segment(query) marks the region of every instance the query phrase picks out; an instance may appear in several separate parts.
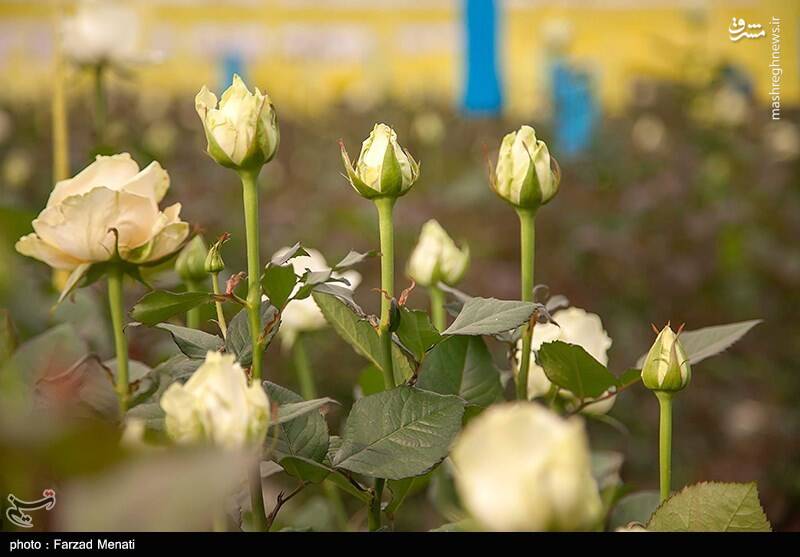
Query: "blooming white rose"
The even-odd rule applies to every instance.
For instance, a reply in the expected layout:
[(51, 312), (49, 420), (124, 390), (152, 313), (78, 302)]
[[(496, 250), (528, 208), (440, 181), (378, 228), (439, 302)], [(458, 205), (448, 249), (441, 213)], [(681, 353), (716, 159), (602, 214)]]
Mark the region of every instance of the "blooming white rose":
[(268, 429), (270, 414), (270, 403), (264, 390), (258, 381), (249, 385), (244, 371), (232, 355), (209, 351), (204, 362), (185, 384), (172, 383), (161, 397), (160, 404), (166, 415), (165, 423), (168, 435), (177, 443), (196, 443), (205, 441), (229, 449), (234, 449), (261, 444)]
[(171, 255), (182, 245), (189, 233), (189, 225), (179, 219), (180, 203), (173, 204), (160, 212), (158, 205), (168, 190), (170, 182), (168, 173), (155, 161), (140, 171), (138, 164), (126, 153), (110, 156), (98, 156), (95, 161), (74, 177), (57, 183), (48, 200), (46, 207), (32, 223), (34, 232), (23, 237), (16, 244), (17, 252), (41, 260), (56, 269), (71, 271), (85, 268), (90, 264), (108, 261), (118, 256), (124, 261), (136, 264), (152, 263)]
[[(603, 365), (607, 365), (608, 361), (607, 353), (612, 344), (612, 340), (605, 331), (600, 318), (597, 314), (589, 313), (580, 308), (572, 307), (553, 312), (552, 318), (558, 325), (553, 323), (537, 324), (534, 329), (532, 341), (532, 351), (537, 351), (543, 344), (557, 340), (580, 346), (590, 355)], [(551, 388), (551, 384), (542, 367), (538, 366), (532, 357), (530, 365), (528, 380), (528, 394), (529, 398), (545, 396)], [(615, 402), (615, 395), (603, 400), (590, 404), (583, 409), (584, 413), (603, 414), (609, 411)], [(520, 361), (522, 344), (519, 340), (517, 347), (517, 355), (516, 362)], [(562, 390), (563, 395), (571, 396), (571, 394)]]
[(195, 98), (195, 106), (203, 124), (208, 143), (208, 153), (217, 163), (230, 168), (258, 168), (271, 160), (277, 151), (280, 138), (276, 112), (268, 96), (257, 88), (252, 94), (238, 75), (234, 75), (232, 85), (223, 93), (218, 105), (217, 97), (204, 86)]
[(341, 153), (348, 179), (359, 194), (368, 199), (383, 197), (398, 197), (407, 193), (419, 176), (419, 165), (408, 152), (399, 145), (395, 131), (385, 124), (376, 124), (369, 136), (363, 143), (357, 163), (353, 166), (342, 142)]
[[(316, 303), (311, 296), (298, 300), (293, 300), (288, 303), (281, 313), (281, 324), (278, 334), (282, 340), (283, 346), (288, 349), (292, 346), (299, 333), (321, 329), (326, 326), (327, 322)], [(290, 262), (296, 275), (301, 276), (308, 270), (313, 272), (324, 271), (330, 269), (322, 253), (314, 249), (306, 248), (307, 255), (294, 257)], [(348, 281), (350, 290), (354, 289), (361, 283), (361, 275), (352, 269), (343, 273), (332, 273), (333, 278), (343, 278)], [(283, 247), (274, 254), (273, 258), (279, 258), (285, 255), (291, 248)], [(296, 285), (292, 295), (296, 294), (300, 287)], [(349, 287), (342, 282), (342, 286)]]
[(688, 357), (676, 334), (668, 323), (658, 334), (646, 357), (642, 366), (642, 383), (651, 390), (673, 392), (681, 390), (687, 386), (691, 379), (691, 369)]
[(509, 133), (503, 138), (498, 157), (497, 165), (490, 177), (492, 187), (499, 196), (516, 207), (527, 209), (535, 209), (553, 199), (558, 190), (560, 182), (560, 170), (555, 160), (550, 155), (547, 145), (542, 141), (537, 139), (535, 131), (532, 127), (524, 125), (518, 131)]
[(113, 2), (106, 0), (85, 0), (80, 2), (74, 15), (63, 20), (62, 27), (63, 48), (67, 57), (80, 64), (93, 65), (107, 63), (122, 64), (147, 60), (155, 57), (154, 53), (145, 53), (140, 48), (140, 19), (135, 10), (121, 2)]
[(440, 282), (450, 285), (454, 285), (462, 278), (468, 267), (470, 256), (468, 245), (460, 249), (436, 220), (430, 219), (423, 227), (418, 242), (411, 255), (407, 267), (407, 274), (419, 284), (426, 286), (436, 285)]
[(588, 442), (581, 419), (577, 417), (564, 419), (537, 403), (515, 402), (492, 406), (468, 424), (456, 441), (450, 456), (454, 464), (456, 488), (466, 509), (484, 528), (496, 531), (566, 531), (592, 528), (600, 516), (602, 507), (596, 483), (592, 476)]

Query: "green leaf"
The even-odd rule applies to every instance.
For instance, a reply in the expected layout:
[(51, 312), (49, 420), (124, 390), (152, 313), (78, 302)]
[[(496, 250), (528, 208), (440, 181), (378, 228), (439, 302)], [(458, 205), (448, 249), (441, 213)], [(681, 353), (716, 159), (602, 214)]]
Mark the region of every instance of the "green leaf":
[(331, 403), (337, 403), (333, 399), (326, 397), (305, 401), (305, 400), (292, 403), (283, 404), (279, 406), (277, 417), (273, 423), (276, 425), (285, 423), (294, 420), (311, 412), (318, 410), (324, 406)]
[[(252, 343), (247, 308), (242, 308), (229, 323), (225, 345), (226, 352), (235, 354), (239, 363), (244, 367), (249, 367), (252, 363)], [(278, 310), (268, 302), (262, 302), (260, 316), (262, 331), (265, 326), (272, 324), (264, 344), (265, 350), (277, 332), (279, 327), (277, 320), (279, 316)]]
[(771, 531), (771, 527), (760, 503), (756, 483), (732, 483), (702, 482), (685, 488), (668, 499), (656, 510), (647, 525), (648, 531), (691, 532), (703, 531), (708, 532), (736, 532)]
[(421, 475), (431, 469), (446, 456), (452, 440), (459, 431), (464, 410), (463, 401), (457, 397), (440, 395), (404, 385), (388, 391), (362, 398), (355, 403), (347, 420), (343, 434), (341, 447), (334, 456), (333, 465), (357, 473), (394, 480)]
[[(364, 319), (359, 316), (341, 300), (329, 294), (314, 292), (313, 297), (328, 322), (340, 336), (354, 348), (356, 352), (367, 359), (379, 369), (382, 369), (380, 339), (374, 328)], [(396, 382), (403, 382), (413, 375), (414, 370), (400, 347), (392, 344), (392, 356)]]
[(135, 304), (131, 312), (131, 318), (146, 325), (153, 326), (166, 320), (176, 315), (184, 313), (200, 305), (213, 302), (213, 295), (205, 292), (188, 292), (176, 293), (167, 291), (157, 290), (148, 293)]
[(627, 370), (620, 375), (617, 380), (619, 389), (626, 388), (636, 383), (641, 380), (641, 370), (639, 369), (632, 368)]
[(276, 307), (281, 310), (285, 307), (297, 282), (297, 276), (295, 275), (293, 267), (289, 264), (283, 266), (268, 264), (261, 279), (261, 286), (272, 304)]
[(208, 351), (218, 351), (223, 349), (224, 345), (224, 341), (221, 337), (198, 330), (180, 326), (164, 323), (160, 323), (155, 327), (168, 331), (171, 335), (175, 343), (183, 354), (192, 359), (204, 359)]
[(160, 364), (153, 369), (152, 375), (157, 376), (159, 384), (158, 395), (162, 394), (173, 382), (178, 381), (185, 382), (204, 362), (204, 360), (190, 358), (181, 353), (173, 356)]
[(326, 480), (331, 482), (341, 489), (364, 503), (368, 503), (371, 499), (369, 493), (365, 490), (358, 487), (340, 472), (333, 469), (321, 463), (302, 457), (286, 457), (281, 460), (280, 464), (289, 475), (301, 480), (313, 483), (319, 483)]
[[(271, 402), (278, 405), (279, 420), (272, 425), (277, 436), (272, 447), (273, 439), (272, 431), (267, 437), (265, 446), (272, 449), (271, 453), (266, 456), (280, 463), (288, 456), (297, 456), (320, 462), (324, 459), (327, 453), (329, 438), (327, 423), (324, 418), (318, 410), (321, 405), (301, 407), (296, 405), (308, 404), (301, 396), (277, 384), (266, 381), (263, 384)], [(298, 414), (294, 410), (308, 410)], [(279, 419), (282, 413), (284, 420)]]
[(400, 323), (396, 333), (401, 342), (414, 356), (417, 361), (421, 362), (426, 352), (442, 340), (441, 336), (431, 322), (430, 318), (426, 312), (418, 310), (411, 310), (402, 306)]
[(382, 392), (385, 386), (381, 371), (373, 365), (369, 363), (361, 372), (358, 378), (357, 385), (360, 390), (359, 396), (361, 397)]
[(477, 298), (471, 298), (465, 302), (463, 308), (449, 328), (441, 334), (446, 335), (493, 335), (509, 331), (527, 322), (531, 317), (536, 307), (534, 303), (530, 302), (503, 300), (492, 298)]
[(537, 353), (538, 364), (543, 368), (548, 379), (558, 386), (568, 390), (580, 399), (594, 398), (604, 394), (610, 387), (617, 387), (618, 383), (616, 377), (603, 365), (586, 352), (582, 347), (560, 341), (554, 341), (542, 345)]
[(388, 480), (387, 485), (392, 494), (392, 499), (386, 507), (384, 512), (391, 513), (395, 513), (400, 507), (408, 496), (422, 488), (430, 481), (431, 471), (422, 476), (411, 477), (400, 480)]
[[(719, 354), (738, 341), (755, 326), (762, 322), (762, 320), (750, 320), (736, 323), (707, 327), (691, 331), (684, 331), (678, 336), (690, 363), (693, 365), (709, 357)], [(636, 366), (641, 369), (646, 356), (646, 352), (638, 360)]]
[(498, 400), (503, 395), (499, 372), (482, 337), (456, 335), (448, 338), (433, 348), (421, 365), (416, 387), (442, 394), (458, 395), (471, 405), (485, 407)]
[(165, 411), (161, 408), (159, 400), (140, 404), (128, 410), (125, 415), (127, 419), (133, 418), (144, 421), (146, 429), (156, 431), (165, 431)]
[(283, 266), (287, 264), (292, 258), (303, 256), (307, 256), (308, 252), (303, 248), (299, 242), (297, 242), (284, 253), (281, 256), (273, 258), (270, 263), (270, 264), (278, 266)]
[(361, 253), (351, 250), (346, 256), (333, 267), (333, 271), (339, 271), (353, 266), (359, 264), (368, 259), (376, 256), (378, 252), (374, 250), (365, 253)]
[(621, 527), (624, 527), (633, 522), (646, 525), (653, 513), (660, 503), (660, 494), (655, 489), (633, 493), (625, 496), (620, 499), (614, 507), (609, 518), (609, 529), (614, 530)]

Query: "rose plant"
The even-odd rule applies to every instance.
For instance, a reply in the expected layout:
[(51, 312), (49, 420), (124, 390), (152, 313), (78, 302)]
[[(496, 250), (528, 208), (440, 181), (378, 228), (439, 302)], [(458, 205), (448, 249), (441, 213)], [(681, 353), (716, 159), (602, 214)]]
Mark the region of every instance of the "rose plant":
[[(109, 419), (124, 432), (121, 442), (130, 447), (204, 445), (228, 454), (248, 454), (247, 497), (239, 497), (232, 486), (225, 506), (208, 523), (218, 529), (271, 530), (286, 500), (318, 487), (340, 514), (341, 527), (390, 530), (408, 495), (428, 485), (453, 487), (444, 530), (681, 530), (689, 523), (675, 517), (702, 516), (697, 529), (769, 530), (755, 491), (739, 484), (698, 484), (673, 494), (671, 483), (672, 402), (689, 383), (693, 366), (735, 344), (757, 321), (683, 331), (664, 326), (643, 358), (617, 374), (608, 368), (614, 325), (558, 296), (544, 296), (548, 289), (534, 282), (535, 216), (560, 190), (561, 172), (546, 143), (527, 125), (504, 137), (487, 182), (516, 211), (520, 224), (520, 300), (473, 296), (454, 288), (468, 271), (471, 256), (467, 245), (459, 246), (436, 220), (428, 220), (404, 267), (412, 285), (397, 293), (394, 206), (422, 177), (419, 165), (387, 124), (375, 124), (354, 165), (341, 142), (344, 176), (356, 192), (377, 206), (377, 239), (366, 253), (352, 251), (337, 261), (300, 244), (277, 249), (267, 262), (260, 255), (270, 241), (260, 233), (260, 170), (277, 156), (280, 136), (276, 111), (268, 96), (237, 77), (219, 99), (204, 86), (194, 100), (212, 161), (236, 172), (241, 183), (247, 269), (228, 269), (223, 257), (227, 231), (209, 246), (179, 218), (180, 203), (158, 209), (170, 186), (169, 174), (156, 162), (141, 170), (128, 154), (101, 157), (73, 178), (58, 182), (29, 234), (18, 240), (17, 251), (71, 274), (61, 297), (106, 276), (116, 351), (113, 373), (120, 413)], [(641, 383), (656, 394), (661, 407), (659, 497), (634, 507), (618, 476), (622, 455), (592, 450), (585, 422), (604, 419), (618, 397)], [(313, 350), (313, 332), (327, 324), (370, 365), (368, 372), (381, 383), (368, 393), (361, 389), (337, 436), (330, 433), (324, 412), (334, 400), (320, 396), (306, 350)], [(169, 332), (177, 353), (156, 368), (131, 376), (124, 328), (126, 309), (133, 325)], [(270, 381), (264, 352), (277, 335), (292, 352), (300, 394)], [(353, 268), (371, 257), (380, 257), (380, 315), (367, 314), (357, 301), (367, 290)], [(154, 289), (142, 279), (141, 268), (172, 259), (183, 286), (177, 291)], [(288, 495), (281, 493), (268, 514), (263, 489), (264, 470), (284, 474), (297, 484)], [(134, 277), (150, 289), (130, 308), (123, 307), (123, 276)], [(416, 283), (428, 290), (431, 312), (409, 307), (408, 296)], [(203, 324), (198, 308), (214, 305), (216, 321)], [(508, 359), (497, 362), (489, 346), (505, 346)], [(618, 514), (630, 518), (623, 524), (613, 523)], [(337, 373), (335, 361), (326, 372)]]

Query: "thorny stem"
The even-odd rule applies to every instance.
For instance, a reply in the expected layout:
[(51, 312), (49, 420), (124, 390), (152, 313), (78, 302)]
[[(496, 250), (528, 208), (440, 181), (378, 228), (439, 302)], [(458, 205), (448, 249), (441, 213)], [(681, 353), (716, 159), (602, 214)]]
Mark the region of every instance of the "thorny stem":
[(381, 311), (379, 329), (382, 351), (382, 368), (385, 390), (395, 388), (392, 355), (392, 344), (390, 327), (391, 309), (394, 296), (394, 248), (393, 207), (396, 199), (389, 197), (375, 199), (375, 204), (378, 210), (381, 254)]

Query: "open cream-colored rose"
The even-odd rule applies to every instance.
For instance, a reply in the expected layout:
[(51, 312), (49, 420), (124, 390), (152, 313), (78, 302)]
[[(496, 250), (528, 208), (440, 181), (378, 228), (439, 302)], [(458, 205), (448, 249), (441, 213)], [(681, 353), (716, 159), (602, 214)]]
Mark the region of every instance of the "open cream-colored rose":
[(157, 206), (168, 190), (170, 182), (168, 173), (155, 160), (142, 171), (128, 153), (98, 157), (95, 161), (74, 177), (57, 183), (49, 198), (45, 208), (32, 223), (34, 232), (23, 237), (16, 244), (17, 252), (40, 260), (56, 269), (71, 271), (96, 263), (109, 261), (117, 257), (126, 262), (136, 264), (152, 263), (170, 255), (179, 249), (189, 234), (189, 225), (179, 219), (180, 203), (173, 204), (162, 211)]

